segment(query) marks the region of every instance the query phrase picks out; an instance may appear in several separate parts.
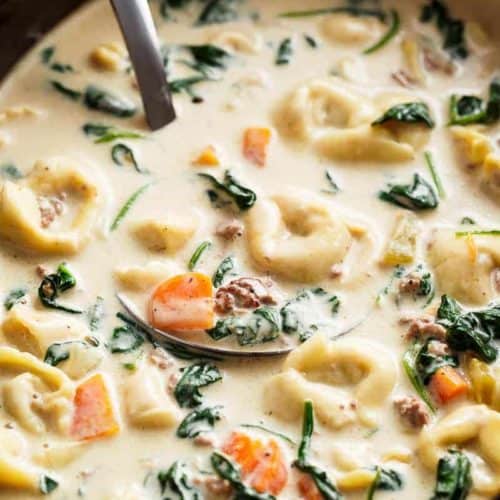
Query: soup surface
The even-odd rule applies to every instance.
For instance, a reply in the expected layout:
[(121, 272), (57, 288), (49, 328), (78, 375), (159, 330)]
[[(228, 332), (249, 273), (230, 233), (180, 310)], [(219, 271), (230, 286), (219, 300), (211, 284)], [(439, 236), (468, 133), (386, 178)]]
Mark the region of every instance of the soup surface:
[[(499, 44), (487, 23), (496, 10), (471, 8), (459, 2), (352, 2), (302, 1), (150, 1), (162, 46), (162, 56), (179, 118), (165, 129), (152, 133), (146, 125), (134, 74), (108, 1), (90, 3), (42, 40), (8, 77), (0, 91), (0, 334), (0, 498), (206, 499), (493, 498), (500, 493), (500, 369), (497, 353), (500, 330), (500, 153), (497, 149), (500, 113)], [(248, 351), (293, 348), (287, 356), (233, 359), (205, 357), (154, 339), (123, 310), (115, 294), (122, 293), (144, 320), (181, 338), (213, 346)]]

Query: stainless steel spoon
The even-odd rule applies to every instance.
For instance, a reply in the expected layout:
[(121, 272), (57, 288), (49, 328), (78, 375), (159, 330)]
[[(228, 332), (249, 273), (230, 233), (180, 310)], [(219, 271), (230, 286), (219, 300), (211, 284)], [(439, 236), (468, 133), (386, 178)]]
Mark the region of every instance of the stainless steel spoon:
[(159, 44), (150, 9), (147, 0), (110, 0), (120, 26), (136, 76), (142, 99), (148, 125), (153, 130), (159, 129), (173, 121), (176, 117), (159, 49)]
[(116, 296), (121, 305), (130, 316), (140, 327), (154, 338), (159, 338), (167, 343), (175, 346), (179, 346), (194, 354), (207, 355), (211, 355), (223, 357), (244, 358), (281, 356), (287, 354), (293, 350), (294, 346), (288, 346), (280, 348), (272, 348), (264, 350), (249, 350), (221, 348), (199, 343), (189, 342), (169, 333), (157, 329), (148, 324), (136, 311), (134, 305), (127, 299), (125, 295), (118, 293)]

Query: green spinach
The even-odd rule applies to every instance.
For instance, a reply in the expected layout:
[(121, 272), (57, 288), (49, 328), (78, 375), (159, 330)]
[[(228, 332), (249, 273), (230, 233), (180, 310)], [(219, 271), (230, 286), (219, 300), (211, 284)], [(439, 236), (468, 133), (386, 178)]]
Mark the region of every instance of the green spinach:
[(293, 50), (291, 38), (285, 38), (278, 47), (275, 62), (276, 65), (284, 65), (289, 63), (293, 54)]
[(333, 174), (330, 169), (326, 169), (325, 174), (326, 179), (329, 185), (330, 185), (330, 189), (328, 190), (324, 190), (324, 192), (334, 194), (338, 193), (340, 191), (340, 187), (339, 186), (335, 180)]
[(211, 464), (216, 473), (223, 479), (229, 482), (235, 491), (234, 500), (275, 500), (275, 496), (265, 493), (259, 493), (249, 486), (245, 485), (243, 482), (239, 465), (235, 463), (226, 456), (217, 452), (213, 452), (210, 457)]
[(50, 62), (55, 52), (55, 46), (49, 46), (47, 47), (46, 47), (40, 51), (40, 58), (42, 63), (46, 65)]
[(101, 324), (104, 317), (104, 300), (100, 295), (96, 299), (95, 303), (88, 308), (86, 313), (90, 329), (93, 332), (99, 330)]
[(206, 179), (210, 182), (217, 197), (217, 199), (221, 196), (235, 205), (238, 209), (242, 211), (250, 209), (255, 203), (257, 199), (255, 192), (241, 185), (237, 179), (231, 174), (229, 170), (225, 170), (223, 181), (218, 181), (215, 177), (209, 174), (203, 173), (197, 175), (205, 179)]
[(236, 20), (238, 17), (238, 12), (236, 8), (236, 0), (209, 0), (207, 4), (200, 14), (196, 24), (201, 25), (215, 24), (224, 23)]
[(77, 90), (71, 88), (66, 86), (60, 82), (56, 80), (51, 80), (50, 83), (55, 90), (65, 96), (75, 101), (79, 100), (82, 96), (83, 94), (81, 91)]
[(108, 346), (111, 353), (124, 353), (131, 352), (139, 348), (144, 342), (144, 337), (139, 329), (129, 322), (124, 325), (114, 328)]
[(386, 190), (382, 190), (378, 194), (379, 199), (410, 210), (419, 210), (432, 209), (437, 207), (439, 203), (437, 196), (432, 186), (422, 177), (418, 173), (414, 173), (412, 184), (403, 184), (397, 185), (389, 184)]
[(217, 287), (221, 286), (224, 280), (225, 276), (235, 268), (235, 262), (233, 256), (226, 256), (221, 262), (217, 268), (212, 278), (213, 287)]
[(432, 338), (426, 340), (417, 355), (416, 364), (416, 368), (419, 376), (425, 385), (429, 383), (431, 378), (438, 369), (446, 366), (457, 367), (458, 365), (458, 358), (454, 355), (438, 355), (429, 351), (429, 345), (434, 341)]
[(95, 144), (111, 142), (115, 140), (124, 138), (129, 139), (143, 139), (144, 135), (138, 132), (120, 129), (107, 125), (96, 123), (90, 123), (90, 122), (83, 125), (82, 129), (87, 136), (96, 136)]
[(447, 454), (440, 459), (438, 463), (436, 475), (436, 483), (433, 496), (430, 500), (465, 500), (472, 486), (471, 464), (466, 455), (459, 451), (455, 450), (449, 450)]
[(212, 430), (216, 422), (220, 420), (222, 406), (215, 406), (213, 407), (207, 407), (200, 409), (196, 409), (191, 412), (183, 419), (176, 432), (177, 437), (182, 438), (193, 438), (202, 433), (207, 432)]
[(194, 408), (202, 404), (202, 396), (198, 389), (216, 382), (222, 379), (222, 375), (215, 365), (199, 362), (191, 365), (182, 369), (182, 375), (175, 388), (174, 395), (178, 403), (182, 407)]
[(82, 311), (69, 306), (63, 305), (56, 301), (60, 294), (72, 288), (76, 285), (76, 279), (72, 273), (70, 272), (65, 263), (61, 263), (58, 267), (55, 273), (50, 274), (44, 277), (38, 289), (38, 294), (40, 301), (45, 307), (59, 310), (73, 314), (81, 314)]
[(373, 122), (372, 126), (382, 125), (391, 122), (398, 122), (410, 124), (422, 124), (429, 128), (433, 128), (435, 123), (430, 114), (429, 106), (423, 102), (409, 102), (407, 103), (398, 104), (391, 107), (380, 117)]
[(58, 481), (44, 474), (40, 476), (39, 487), (40, 494), (47, 495), (53, 492), (59, 485)]
[(26, 295), (28, 291), (27, 288), (21, 287), (12, 289), (5, 298), (3, 303), (4, 307), (7, 311), (11, 309), (16, 304), (22, 300)]
[(390, 11), (391, 18), (390, 25), (386, 33), (379, 40), (369, 47), (362, 52), (366, 55), (371, 54), (377, 51), (389, 43), (397, 34), (400, 28), (401, 23), (399, 14), (395, 9)]
[(193, 271), (204, 252), (208, 250), (212, 245), (212, 244), (209, 240), (202, 242), (195, 250), (190, 259), (188, 263), (188, 270)]
[(94, 85), (89, 85), (86, 89), (84, 95), (84, 104), (90, 109), (100, 111), (121, 118), (133, 116), (136, 113), (137, 109), (134, 103), (127, 99), (118, 96), (108, 91)]
[(23, 176), (22, 172), (13, 164), (8, 163), (0, 166), (0, 176), (11, 180), (17, 180), (22, 178)]
[(318, 43), (315, 38), (312, 37), (312, 36), (305, 34), (303, 35), (304, 39), (307, 44), (312, 48), (316, 48), (318, 47)]
[(147, 169), (143, 169), (138, 163), (136, 159), (132, 149), (126, 145), (122, 143), (116, 143), (112, 148), (111, 152), (111, 156), (113, 161), (116, 165), (121, 166), (125, 165), (125, 163), (130, 163), (138, 173), (144, 174), (149, 173)]
[(336, 487), (327, 475), (325, 471), (311, 463), (309, 456), (312, 436), (314, 429), (314, 416), (313, 405), (311, 401), (307, 400), (304, 404), (304, 411), (302, 433), (302, 438), (299, 446), (297, 459), (293, 462), (293, 466), (302, 472), (309, 475), (322, 496), (324, 500), (341, 500), (343, 497)]
[(117, 229), (121, 222), (130, 210), (140, 196), (150, 187), (151, 183), (147, 183), (138, 189), (128, 198), (124, 204), (120, 209), (114, 219), (110, 227), (110, 230), (113, 231)]
[(166, 499), (174, 500), (174, 495), (176, 500), (202, 500), (203, 496), (201, 494), (194, 486), (189, 478), (187, 470), (186, 464), (180, 461), (175, 461), (167, 471), (161, 471), (157, 474), (157, 478), (160, 485), (161, 495), (167, 494)]
[(200, 72), (205, 73), (205, 67), (212, 68), (225, 69), (227, 66), (227, 61), (231, 58), (231, 54), (225, 50), (217, 46), (209, 44), (205, 44), (201, 45), (189, 45), (185, 47), (190, 51), (197, 65), (200, 65)]
[(168, 82), (170, 91), (173, 93), (177, 93), (184, 92), (191, 98), (193, 103), (199, 103), (203, 102), (203, 98), (196, 94), (193, 89), (194, 86), (199, 83), (212, 80), (205, 75), (198, 75), (189, 77), (172, 80)]

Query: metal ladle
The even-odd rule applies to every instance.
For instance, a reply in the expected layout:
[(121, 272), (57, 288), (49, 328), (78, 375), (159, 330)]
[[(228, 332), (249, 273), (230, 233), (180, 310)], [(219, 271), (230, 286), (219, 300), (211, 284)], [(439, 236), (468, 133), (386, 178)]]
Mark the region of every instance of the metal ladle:
[(160, 52), (158, 40), (150, 9), (147, 0), (110, 0), (120, 26), (136, 76), (142, 99), (148, 125), (153, 131), (159, 129), (172, 122), (176, 117)]

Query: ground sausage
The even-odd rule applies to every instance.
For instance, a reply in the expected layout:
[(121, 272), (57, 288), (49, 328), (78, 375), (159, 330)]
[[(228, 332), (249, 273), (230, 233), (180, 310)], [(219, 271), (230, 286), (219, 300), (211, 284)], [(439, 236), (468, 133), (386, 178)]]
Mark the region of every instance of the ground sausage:
[(221, 222), (216, 229), (216, 235), (224, 239), (229, 241), (234, 240), (242, 236), (244, 232), (244, 227), (243, 223), (239, 220), (234, 218), (228, 221)]
[(394, 406), (405, 423), (414, 429), (420, 428), (427, 424), (430, 420), (430, 416), (426, 408), (424, 403), (415, 397), (411, 396), (402, 396), (394, 400)]
[(410, 322), (408, 330), (406, 335), (407, 339), (412, 339), (425, 336), (430, 336), (435, 338), (439, 340), (446, 340), (446, 329), (442, 326), (435, 322), (431, 319), (425, 318), (415, 318)]

